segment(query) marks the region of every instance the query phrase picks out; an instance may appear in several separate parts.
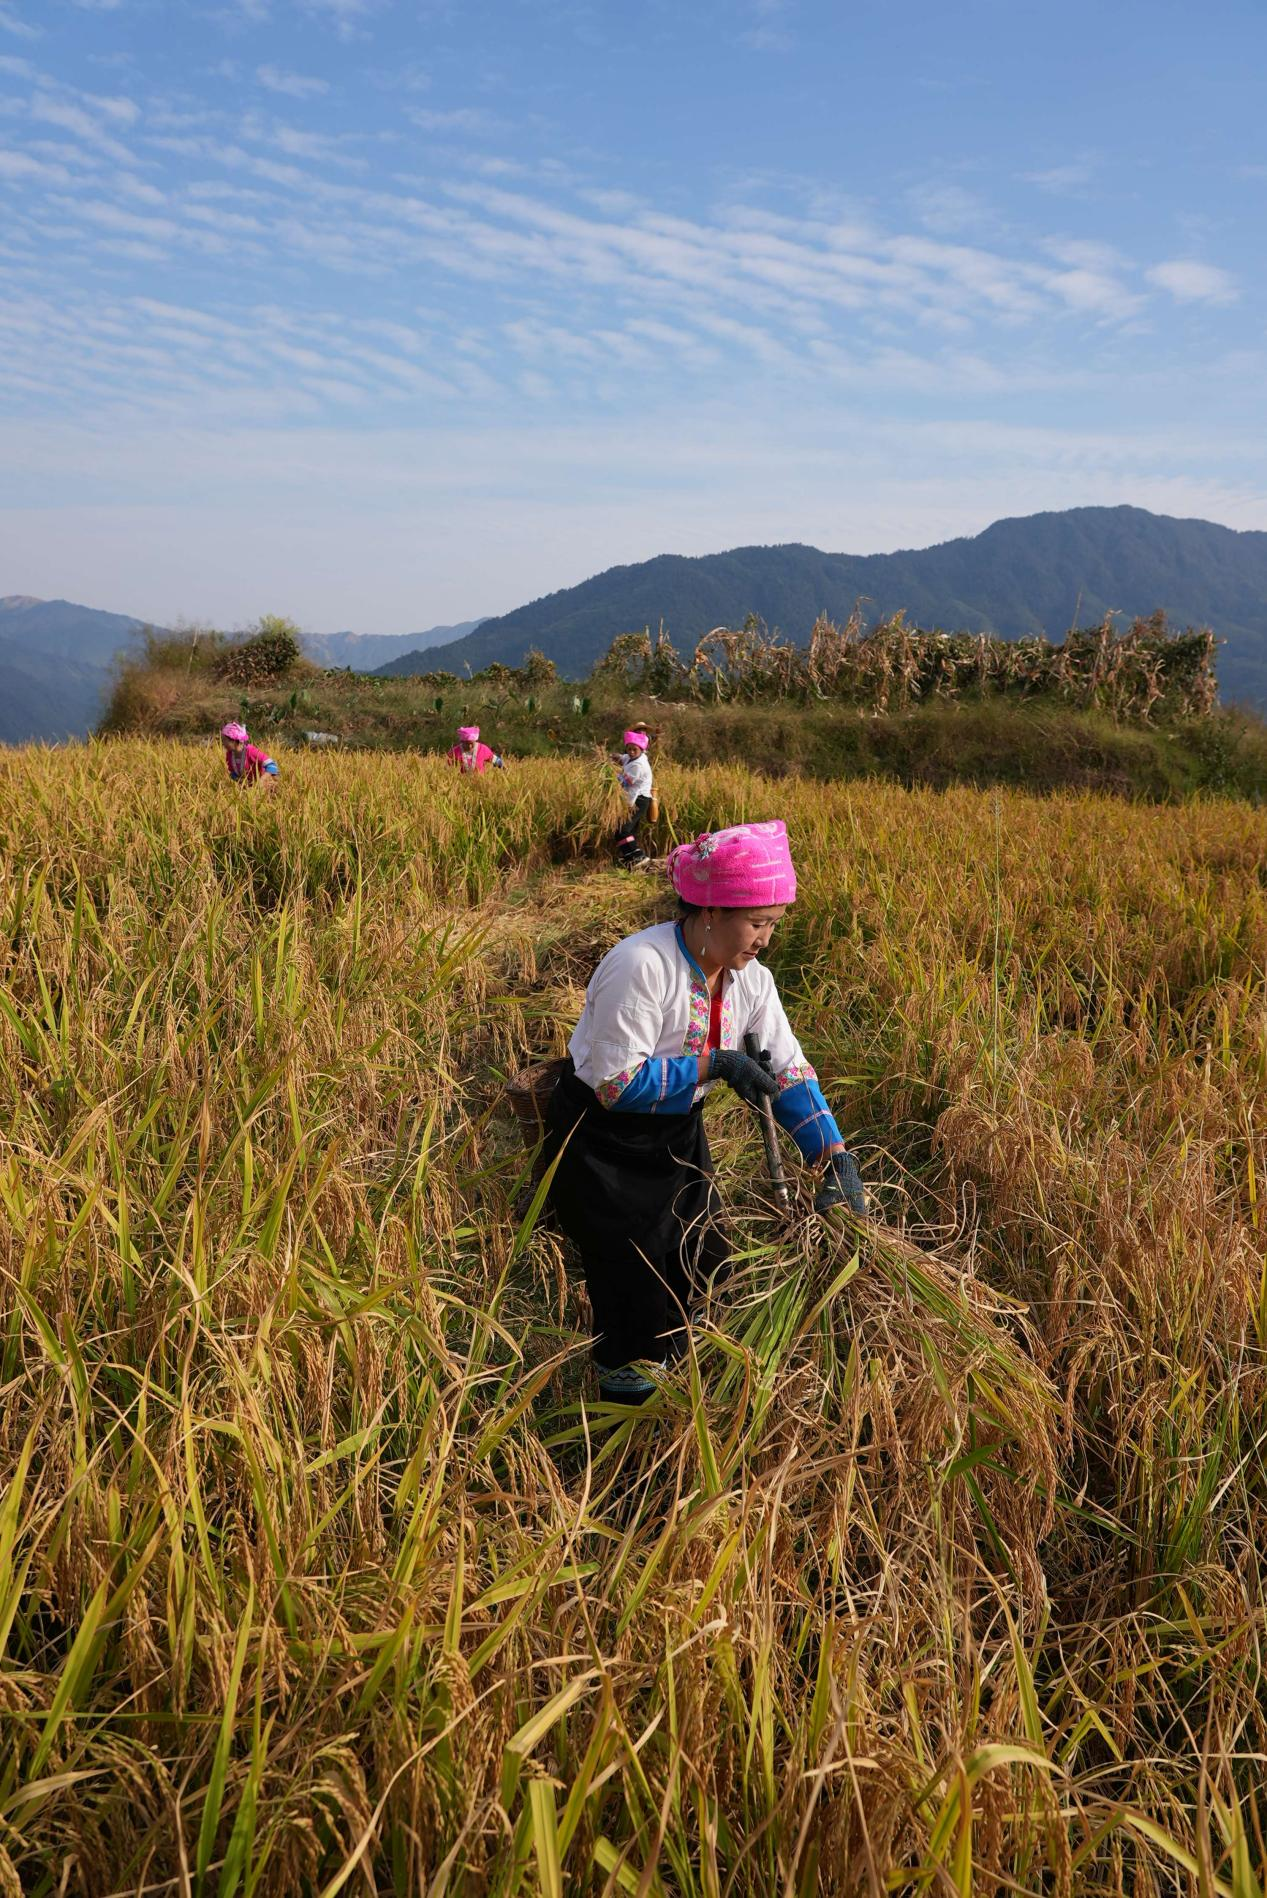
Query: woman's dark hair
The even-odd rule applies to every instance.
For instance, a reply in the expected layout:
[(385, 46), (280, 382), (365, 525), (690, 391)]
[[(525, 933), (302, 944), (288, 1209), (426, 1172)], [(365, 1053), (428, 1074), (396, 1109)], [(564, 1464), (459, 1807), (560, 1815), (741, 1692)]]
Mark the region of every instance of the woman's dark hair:
[[(689, 920), (700, 914), (705, 906), (687, 901), (679, 895), (677, 899), (678, 920)], [(706, 906), (723, 912), (744, 910), (760, 906), (746, 905), (730, 905), (715, 904)]]

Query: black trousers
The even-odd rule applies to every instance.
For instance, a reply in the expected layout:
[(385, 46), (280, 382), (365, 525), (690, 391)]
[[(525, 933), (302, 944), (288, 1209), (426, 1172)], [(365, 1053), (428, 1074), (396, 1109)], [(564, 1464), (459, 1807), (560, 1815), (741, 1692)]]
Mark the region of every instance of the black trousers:
[(616, 1368), (637, 1359), (663, 1360), (684, 1351), (689, 1314), (708, 1280), (723, 1274), (729, 1262), (729, 1247), (700, 1108), (681, 1114), (619, 1113), (605, 1108), (568, 1065), (550, 1102), (544, 1147), (547, 1161), (562, 1153), (551, 1190), (551, 1204), (561, 1226), (580, 1251), (593, 1315), (595, 1360), (601, 1368)]
[(638, 831), (650, 811), (651, 799), (644, 794), (638, 797), (627, 816), (618, 826), (614, 842), (617, 855), (626, 859), (638, 855)]

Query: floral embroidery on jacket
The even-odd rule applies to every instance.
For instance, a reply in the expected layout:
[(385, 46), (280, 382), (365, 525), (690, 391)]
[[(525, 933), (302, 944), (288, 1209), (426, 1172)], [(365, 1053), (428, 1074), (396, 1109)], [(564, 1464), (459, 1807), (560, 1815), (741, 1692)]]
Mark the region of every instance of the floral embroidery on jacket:
[(599, 1101), (607, 1108), (611, 1108), (628, 1086), (643, 1064), (639, 1062), (633, 1066), (622, 1071), (597, 1086), (594, 1091)]
[(690, 1018), (684, 1041), (683, 1053), (697, 1056), (702, 1053), (707, 1043), (711, 1005), (711, 999), (706, 982), (692, 969), (691, 973)]
[(793, 1062), (775, 1077), (780, 1093), (808, 1080), (817, 1080), (816, 1070), (807, 1062)]

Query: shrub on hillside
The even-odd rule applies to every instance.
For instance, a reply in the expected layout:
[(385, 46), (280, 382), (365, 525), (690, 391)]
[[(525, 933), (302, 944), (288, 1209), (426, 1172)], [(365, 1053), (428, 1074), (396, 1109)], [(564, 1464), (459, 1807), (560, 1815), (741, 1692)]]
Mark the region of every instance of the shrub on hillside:
[(150, 668), (137, 662), (123, 662), (116, 671), (102, 718), (97, 728), (98, 734), (165, 734), (181, 728), (180, 713), (184, 688), (179, 672), (172, 667)]
[(536, 648), (528, 650), (522, 666), (513, 670), (513, 676), (517, 684), (527, 690), (539, 691), (555, 683), (558, 675), (555, 663)]
[(301, 657), (298, 629), (292, 621), (277, 615), (264, 615), (244, 640), (227, 647), (216, 667), (216, 676), (229, 683), (248, 685), (277, 679), (289, 672)]

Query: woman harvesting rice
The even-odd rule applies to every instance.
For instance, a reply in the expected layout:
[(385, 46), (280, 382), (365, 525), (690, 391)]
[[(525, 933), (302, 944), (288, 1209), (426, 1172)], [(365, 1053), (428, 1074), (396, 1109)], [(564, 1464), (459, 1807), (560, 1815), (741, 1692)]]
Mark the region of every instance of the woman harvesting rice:
[[(641, 1403), (655, 1386), (638, 1361), (657, 1369), (685, 1347), (685, 1321), (696, 1293), (729, 1259), (700, 1105), (714, 1081), (725, 1081), (751, 1106), (765, 1096), (806, 1160), (825, 1168), (816, 1210), (844, 1202), (861, 1215), (866, 1207), (860, 1176), (759, 957), (797, 888), (783, 822), (743, 824), (703, 836), (671, 853), (670, 876), (679, 900), (679, 919), (646, 928), (613, 947), (596, 969), (547, 1118), (546, 1157), (559, 1157), (550, 1199), (561, 1224), (580, 1250), (593, 1314), (594, 1356), (604, 1398)], [(740, 1051), (750, 1032), (768, 1055), (768, 1067)]]
[(458, 727), (457, 742), (449, 750), (446, 757), (464, 774), (483, 775), (489, 764), (498, 769), (504, 768), (504, 760), (480, 740), (480, 729), (477, 725)]
[(623, 735), (624, 753), (611, 759), (617, 768), (618, 782), (630, 810), (618, 826), (615, 841), (616, 856), (623, 867), (630, 867), (647, 860), (638, 840), (639, 827), (650, 811), (653, 793), (653, 776), (647, 753), (649, 741), (646, 732), (636, 727), (625, 731)]
[(259, 782), (274, 783), (278, 777), (278, 766), (268, 754), (250, 742), (246, 726), (231, 721), (222, 727), (221, 736), (225, 750), (225, 761), (228, 774), (233, 781), (251, 784)]

